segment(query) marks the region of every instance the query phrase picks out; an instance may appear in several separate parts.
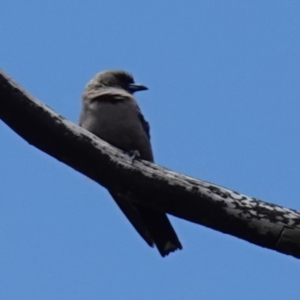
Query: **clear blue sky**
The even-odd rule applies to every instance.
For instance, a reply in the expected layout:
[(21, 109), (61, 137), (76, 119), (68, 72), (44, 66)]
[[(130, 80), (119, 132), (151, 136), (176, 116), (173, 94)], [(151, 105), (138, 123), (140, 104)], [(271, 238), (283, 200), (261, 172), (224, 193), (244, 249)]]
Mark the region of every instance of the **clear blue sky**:
[[(70, 120), (77, 122), (80, 109), (80, 97), (86, 82), (100, 70), (120, 68), (131, 72), (137, 81), (150, 87), (148, 91), (136, 95), (147, 119), (151, 124), (153, 146), (157, 163), (179, 172), (224, 186), (269, 202), (300, 210), (300, 38), (300, 2), (271, 0), (257, 1), (224, 0), (186, 1), (22, 1), (2, 1), (0, 13), (0, 66), (30, 93)], [(67, 166), (29, 145), (0, 121), (0, 188), (0, 299), (71, 299), (246, 299), (298, 299), (300, 291), (299, 281), (300, 261), (290, 257), (186, 221), (170, 217), (185, 248), (163, 259), (138, 236), (111, 199), (105, 189)]]

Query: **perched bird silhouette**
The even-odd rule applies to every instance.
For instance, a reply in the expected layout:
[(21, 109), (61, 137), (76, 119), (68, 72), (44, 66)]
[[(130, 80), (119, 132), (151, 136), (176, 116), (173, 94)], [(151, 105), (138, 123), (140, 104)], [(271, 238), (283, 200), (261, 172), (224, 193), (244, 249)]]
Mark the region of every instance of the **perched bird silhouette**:
[[(132, 94), (138, 91), (147, 90), (147, 87), (134, 83), (133, 76), (124, 71), (117, 70), (99, 72), (87, 85), (83, 94), (83, 107), (81, 112), (79, 125), (116, 147), (129, 153), (133, 152), (138, 153), (140, 158), (152, 162), (154, 161), (150, 140), (150, 130), (149, 123), (145, 120), (135, 99)], [(168, 255), (169, 253), (183, 248), (165, 212), (156, 210), (133, 202), (119, 194), (112, 191), (109, 191), (115, 201), (134, 227), (147, 243), (152, 247), (155, 245), (162, 256)]]

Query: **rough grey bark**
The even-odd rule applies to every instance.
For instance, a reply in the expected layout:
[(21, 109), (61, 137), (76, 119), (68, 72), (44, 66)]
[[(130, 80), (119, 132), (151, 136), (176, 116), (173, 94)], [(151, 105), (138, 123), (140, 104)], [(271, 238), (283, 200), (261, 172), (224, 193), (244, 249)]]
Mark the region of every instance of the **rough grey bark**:
[(64, 118), (25, 92), (4, 73), (0, 71), (0, 119), (30, 144), (31, 144), (92, 179), (108, 189), (128, 195), (139, 203), (152, 207), (160, 207), (170, 214), (246, 240), (252, 243), (300, 258), (300, 212), (262, 201), (210, 183), (179, 174), (149, 162), (136, 160), (133, 164), (129, 156)]

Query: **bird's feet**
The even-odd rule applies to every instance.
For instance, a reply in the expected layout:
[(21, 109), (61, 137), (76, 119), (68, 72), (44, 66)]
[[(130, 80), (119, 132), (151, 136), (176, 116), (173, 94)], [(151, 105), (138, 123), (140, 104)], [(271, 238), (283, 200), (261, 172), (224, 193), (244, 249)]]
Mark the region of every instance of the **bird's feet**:
[(130, 150), (132, 151), (128, 151), (130, 152), (128, 153), (132, 160), (132, 165), (136, 159), (139, 158), (140, 158), (140, 152), (137, 150)]

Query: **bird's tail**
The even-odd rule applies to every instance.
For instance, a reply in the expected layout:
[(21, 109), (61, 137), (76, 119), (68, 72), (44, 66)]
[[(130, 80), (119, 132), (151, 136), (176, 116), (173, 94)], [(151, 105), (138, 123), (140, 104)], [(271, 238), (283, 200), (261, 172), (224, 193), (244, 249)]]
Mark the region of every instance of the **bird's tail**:
[(125, 198), (115, 193), (110, 192), (116, 202), (120, 208), (138, 232), (151, 248), (155, 244), (158, 250), (163, 257), (174, 251), (178, 249), (182, 249), (182, 246), (178, 238), (176, 233), (171, 224), (167, 216), (164, 212), (160, 212), (151, 208), (147, 207), (134, 203), (134, 204), (129, 201)]

